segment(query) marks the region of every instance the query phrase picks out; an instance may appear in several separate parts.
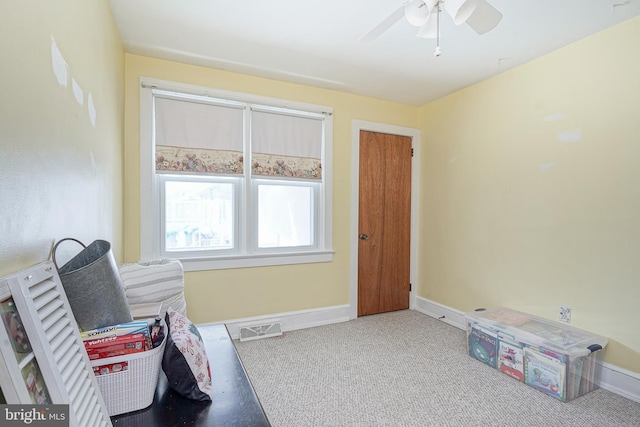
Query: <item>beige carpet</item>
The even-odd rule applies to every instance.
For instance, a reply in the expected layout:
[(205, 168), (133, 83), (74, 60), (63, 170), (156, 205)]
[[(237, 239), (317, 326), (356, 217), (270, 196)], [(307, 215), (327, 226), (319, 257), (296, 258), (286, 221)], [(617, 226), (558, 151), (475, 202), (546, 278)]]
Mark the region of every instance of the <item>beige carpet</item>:
[(461, 330), (413, 310), (408, 310), (360, 318), (348, 322), (289, 332), (282, 336), (245, 342), (233, 341), (272, 426), (278, 427), (331, 426), (421, 426), (529, 426), (533, 427), (552, 426), (640, 426), (640, 404), (600, 389), (565, 404), (469, 357), (466, 352), (466, 333)]

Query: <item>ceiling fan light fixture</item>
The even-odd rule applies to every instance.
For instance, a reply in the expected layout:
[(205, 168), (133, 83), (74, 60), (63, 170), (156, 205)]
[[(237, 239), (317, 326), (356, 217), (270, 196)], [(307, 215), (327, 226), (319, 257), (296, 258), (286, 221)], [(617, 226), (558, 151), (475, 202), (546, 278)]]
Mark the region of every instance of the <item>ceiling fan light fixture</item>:
[(429, 19), (421, 26), (416, 34), (417, 37), (428, 39), (434, 39), (438, 36), (437, 13), (431, 13)]
[(411, 0), (405, 7), (405, 16), (407, 20), (411, 25), (419, 27), (425, 24), (429, 18), (431, 14), (431, 8), (429, 5), (430, 1), (418, 0)]
[(502, 13), (500, 12), (484, 0), (477, 0), (477, 7), (466, 22), (475, 32), (481, 35), (490, 31), (496, 27), (503, 17)]
[(468, 20), (474, 12), (478, 4), (478, 0), (448, 0), (444, 2), (443, 1), (445, 10), (451, 17), (456, 25), (460, 25)]

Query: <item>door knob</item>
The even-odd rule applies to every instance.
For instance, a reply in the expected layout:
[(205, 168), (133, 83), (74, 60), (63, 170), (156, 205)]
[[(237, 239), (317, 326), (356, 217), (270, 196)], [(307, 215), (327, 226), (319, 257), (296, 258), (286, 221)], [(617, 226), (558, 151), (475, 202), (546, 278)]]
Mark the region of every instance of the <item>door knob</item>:
[(359, 237), (362, 240), (366, 240), (370, 237), (368, 235), (364, 234), (360, 234)]

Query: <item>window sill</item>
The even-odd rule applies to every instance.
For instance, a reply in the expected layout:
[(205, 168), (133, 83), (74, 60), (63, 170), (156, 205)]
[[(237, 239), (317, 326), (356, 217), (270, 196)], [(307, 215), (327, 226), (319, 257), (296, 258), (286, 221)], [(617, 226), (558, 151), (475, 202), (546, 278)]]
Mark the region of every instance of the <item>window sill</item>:
[(199, 271), (225, 269), (256, 267), (313, 263), (321, 263), (333, 261), (333, 257), (334, 251), (317, 251), (315, 252), (294, 252), (264, 255), (231, 256), (227, 257), (207, 258), (178, 258), (183, 265), (184, 271), (188, 272), (193, 271)]

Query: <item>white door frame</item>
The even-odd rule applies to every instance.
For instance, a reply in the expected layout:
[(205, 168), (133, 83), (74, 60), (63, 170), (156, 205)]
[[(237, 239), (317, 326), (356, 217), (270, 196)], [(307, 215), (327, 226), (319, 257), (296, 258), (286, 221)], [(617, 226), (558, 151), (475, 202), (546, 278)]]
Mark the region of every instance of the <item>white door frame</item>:
[(410, 309), (415, 307), (415, 292), (417, 284), (418, 236), (418, 223), (419, 219), (418, 210), (419, 180), (420, 172), (419, 167), (420, 130), (416, 129), (360, 120), (352, 120), (352, 163), (351, 168), (352, 172), (351, 183), (352, 192), (351, 203), (351, 239), (350, 309), (350, 319), (355, 319), (358, 315), (358, 226), (359, 214), (358, 210), (359, 198), (359, 146), (361, 130), (411, 137), (413, 150), (411, 184), (411, 220), (410, 257), (410, 279), (412, 286), (410, 294)]

